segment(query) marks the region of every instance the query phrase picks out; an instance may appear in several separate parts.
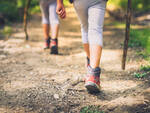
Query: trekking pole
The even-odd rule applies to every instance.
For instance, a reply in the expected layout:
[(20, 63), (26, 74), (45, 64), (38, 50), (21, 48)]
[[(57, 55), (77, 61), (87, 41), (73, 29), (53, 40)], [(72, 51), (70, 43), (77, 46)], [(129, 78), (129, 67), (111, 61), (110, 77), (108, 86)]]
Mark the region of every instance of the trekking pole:
[(26, 0), (26, 4), (24, 10), (24, 18), (23, 23), (25, 35), (26, 38), (24, 39), (27, 41), (29, 39), (27, 29), (27, 21), (28, 11), (31, 1), (32, 0)]
[(131, 8), (132, 2), (131, 4), (132, 0), (128, 0), (127, 12), (126, 19), (126, 30), (125, 34), (124, 47), (123, 51), (122, 64), (122, 69), (125, 70), (126, 63), (126, 59), (128, 47), (128, 43), (130, 35), (130, 30), (131, 16)]

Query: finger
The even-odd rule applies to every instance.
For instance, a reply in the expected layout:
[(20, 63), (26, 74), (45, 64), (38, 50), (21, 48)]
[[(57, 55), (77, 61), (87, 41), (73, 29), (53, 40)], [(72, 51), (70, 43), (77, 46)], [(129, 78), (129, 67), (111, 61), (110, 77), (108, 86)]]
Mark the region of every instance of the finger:
[(66, 12), (62, 12), (60, 16), (63, 17), (63, 16), (65, 13)]
[(65, 11), (63, 8), (62, 11), (60, 14), (60, 16), (64, 15)]
[(61, 15), (62, 11), (63, 13), (62, 9), (57, 9), (56, 11), (58, 15)]
[(63, 17), (64, 19), (66, 16), (66, 12), (64, 12)]
[(61, 15), (61, 17), (63, 20), (66, 16), (66, 13), (63, 13), (63, 15)]
[(62, 17), (64, 13), (62, 13), (61, 12), (60, 17)]
[(57, 14), (60, 15), (61, 15), (62, 11), (60, 9)]

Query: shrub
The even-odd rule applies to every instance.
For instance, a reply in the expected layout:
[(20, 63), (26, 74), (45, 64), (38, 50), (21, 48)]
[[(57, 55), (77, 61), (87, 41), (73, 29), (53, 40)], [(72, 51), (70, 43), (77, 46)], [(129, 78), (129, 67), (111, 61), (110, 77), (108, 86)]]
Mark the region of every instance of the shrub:
[(145, 29), (139, 30), (131, 29), (130, 36), (129, 47), (141, 47), (145, 49), (145, 53), (148, 55), (150, 55), (150, 29)]

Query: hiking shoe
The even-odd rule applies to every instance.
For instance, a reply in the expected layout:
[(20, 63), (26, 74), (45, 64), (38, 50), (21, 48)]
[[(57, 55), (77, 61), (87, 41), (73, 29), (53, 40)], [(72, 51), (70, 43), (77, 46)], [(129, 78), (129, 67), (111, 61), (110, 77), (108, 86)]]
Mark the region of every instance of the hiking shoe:
[(94, 93), (96, 93), (100, 91), (100, 77), (101, 69), (99, 67), (92, 69), (89, 65), (88, 67), (88, 71), (87, 75), (85, 79), (85, 86), (89, 92)]
[(45, 40), (45, 48), (43, 49), (49, 49), (50, 47), (51, 38), (49, 36), (49, 38)]
[(58, 54), (58, 40), (56, 39), (51, 39), (51, 44), (50, 42), (51, 50), (50, 54)]

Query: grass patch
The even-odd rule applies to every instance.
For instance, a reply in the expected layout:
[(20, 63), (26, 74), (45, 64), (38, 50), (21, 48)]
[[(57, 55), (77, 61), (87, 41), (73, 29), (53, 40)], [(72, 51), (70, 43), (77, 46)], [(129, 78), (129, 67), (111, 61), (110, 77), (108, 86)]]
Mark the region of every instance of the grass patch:
[(146, 65), (148, 66), (141, 66), (140, 69), (141, 71), (150, 72), (150, 65)]
[(136, 54), (138, 56), (139, 56), (148, 61), (150, 61), (150, 55), (149, 55), (144, 51), (138, 50)]
[(143, 78), (147, 76), (147, 73), (145, 72), (142, 73), (138, 72), (139, 73), (134, 73), (134, 77), (137, 78)]
[[(126, 26), (126, 22), (124, 21), (120, 22), (122, 21), (115, 21), (111, 22), (105, 22), (105, 26), (112, 26), (119, 29), (124, 29), (125, 31)], [(136, 29), (140, 26), (133, 24), (130, 25), (132, 30), (132, 28), (135, 29)]]
[(83, 107), (80, 111), (80, 113), (105, 113), (102, 111), (100, 111), (100, 106), (85, 106), (87, 107)]
[(133, 77), (139, 78), (143, 78), (150, 74), (150, 65), (145, 65), (147, 66), (141, 66), (140, 68), (140, 72), (137, 72), (133, 74), (135, 76)]
[(142, 47), (144, 50), (144, 54), (148, 56), (150, 55), (150, 29), (148, 28), (139, 30), (135, 29), (131, 29), (130, 36), (129, 47), (133, 48), (134, 47), (139, 48), (137, 47)]
[(124, 29), (126, 25), (125, 22), (121, 22), (115, 21), (113, 22), (104, 24), (107, 26), (115, 26), (115, 28), (117, 28)]

